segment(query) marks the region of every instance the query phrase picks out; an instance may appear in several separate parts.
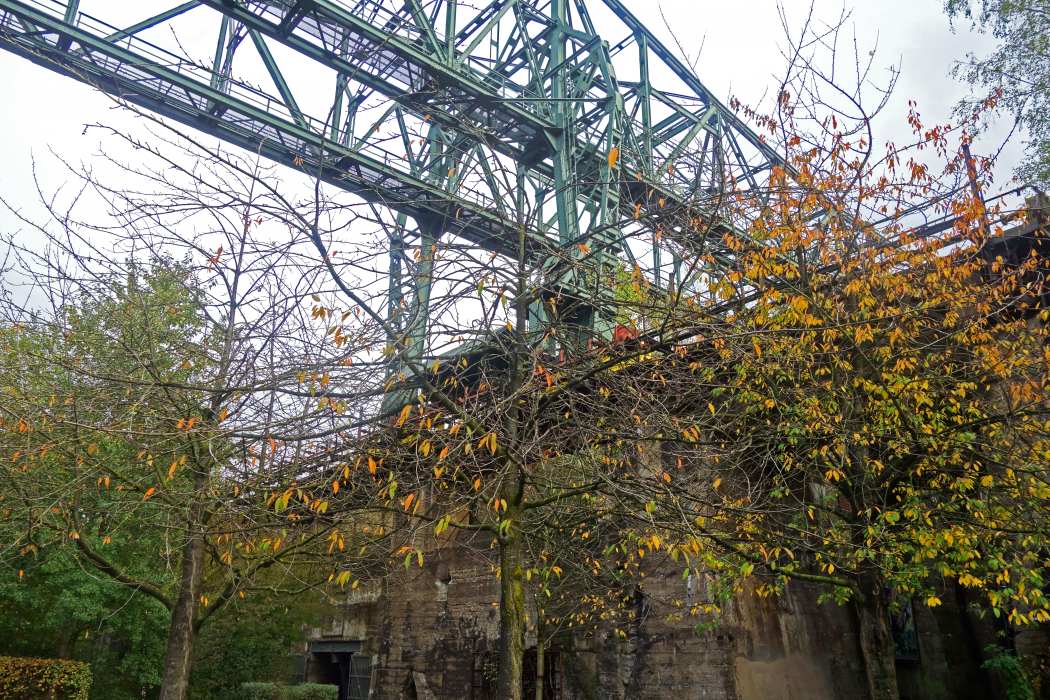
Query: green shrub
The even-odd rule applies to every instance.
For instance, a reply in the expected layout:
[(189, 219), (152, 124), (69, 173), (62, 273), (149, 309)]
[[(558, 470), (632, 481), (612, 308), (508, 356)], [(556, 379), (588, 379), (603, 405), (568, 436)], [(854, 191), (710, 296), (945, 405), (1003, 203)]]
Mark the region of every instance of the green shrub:
[(980, 666), (981, 668), (997, 670), (1001, 673), (1006, 683), (1006, 693), (1008, 700), (1035, 700), (1038, 696), (1040, 680), (1035, 672), (1026, 666), (1022, 660), (1014, 653), (994, 643), (984, 650), (992, 656)]
[(0, 657), (0, 700), (36, 700), (41, 697), (51, 695), (58, 700), (87, 700), (89, 688), (91, 684), (91, 676), (88, 664), (82, 662), (66, 660), (11, 657)]
[(287, 700), (338, 700), (339, 690), (339, 686), (333, 685), (307, 683), (288, 687), (286, 696)]
[(241, 684), (241, 688), (244, 700), (283, 700), (284, 695), (283, 691), (285, 689), (272, 683), (260, 682), (249, 682)]
[(339, 687), (335, 685), (317, 684), (310, 683), (287, 687), (271, 683), (243, 683), (241, 689), (245, 700), (338, 700)]

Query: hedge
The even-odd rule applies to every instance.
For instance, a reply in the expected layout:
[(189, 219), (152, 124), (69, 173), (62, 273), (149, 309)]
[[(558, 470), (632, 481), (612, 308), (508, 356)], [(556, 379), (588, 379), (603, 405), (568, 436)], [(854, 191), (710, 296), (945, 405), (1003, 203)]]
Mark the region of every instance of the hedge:
[(68, 660), (7, 657), (0, 656), (0, 700), (37, 700), (42, 697), (53, 697), (57, 700), (88, 700), (88, 691), (92, 682), (88, 663)]
[(253, 682), (242, 684), (241, 688), (243, 695), (246, 700), (279, 700), (279, 693), (281, 689), (273, 683)]
[(246, 700), (338, 700), (339, 686), (333, 685), (307, 683), (294, 686), (282, 686), (271, 683), (244, 683), (241, 688)]
[(339, 686), (322, 684), (305, 683), (297, 686), (291, 686), (287, 688), (287, 700), (338, 700), (339, 690)]

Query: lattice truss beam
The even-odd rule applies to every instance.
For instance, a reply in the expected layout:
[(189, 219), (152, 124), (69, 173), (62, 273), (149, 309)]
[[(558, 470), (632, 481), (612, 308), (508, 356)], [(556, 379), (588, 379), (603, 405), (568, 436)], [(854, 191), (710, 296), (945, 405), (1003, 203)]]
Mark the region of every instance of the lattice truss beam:
[[(393, 210), (406, 234), (429, 240), (449, 233), (487, 251), (510, 253), (523, 226), (527, 231), (529, 253), (537, 262), (574, 252), (578, 242), (631, 254), (617, 243), (621, 227), (642, 212), (653, 215), (731, 180), (737, 186), (760, 188), (780, 156), (724, 106), (617, 0), (601, 0), (616, 17), (624, 37), (612, 46), (598, 35), (584, 0), (494, 0), (480, 9), (451, 0), (200, 0), (184, 3), (129, 26), (113, 27), (87, 13), (78, 0), (0, 0), (0, 46), (52, 69), (87, 80), (138, 105), (289, 165), (296, 163), (372, 203)], [(263, 63), (272, 85), (261, 88), (237, 77), (238, 58), (247, 50)], [(176, 39), (188, 27), (214, 36), (214, 54), (188, 57)], [(657, 64), (676, 86), (661, 90), (649, 78)], [(391, 275), (400, 274), (400, 259), (392, 254)]]

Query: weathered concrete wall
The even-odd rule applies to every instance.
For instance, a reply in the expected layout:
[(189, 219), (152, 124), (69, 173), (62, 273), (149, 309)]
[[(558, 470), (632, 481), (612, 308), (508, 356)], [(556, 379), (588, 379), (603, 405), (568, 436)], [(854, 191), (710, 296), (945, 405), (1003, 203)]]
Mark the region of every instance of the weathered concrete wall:
[[(741, 592), (723, 611), (720, 625), (708, 633), (696, 632), (697, 617), (668, 621), (672, 600), (703, 600), (707, 593), (704, 584), (672, 572), (646, 577), (637, 617), (625, 638), (605, 628), (588, 635), (560, 636), (555, 645), (562, 651), (562, 700), (693, 700), (864, 700), (868, 694), (851, 609), (830, 603), (818, 604), (819, 590), (810, 584), (791, 582), (782, 595), (768, 598)], [(471, 699), (476, 659), (498, 647), (498, 583), (492, 571), (492, 550), (464, 546), (431, 553), (423, 569), (411, 568), (406, 580), (388, 582), (378, 589), (353, 591), (323, 632), (324, 637), (362, 641), (362, 652), (374, 655), (374, 700), (416, 699)], [(951, 601), (932, 610), (916, 604), (916, 624), (920, 640), (920, 663), (898, 666), (903, 700), (998, 697), (999, 691), (990, 675), (979, 669), (982, 647), (994, 640), (994, 631)], [(472, 697), (482, 700), (478, 689)]]

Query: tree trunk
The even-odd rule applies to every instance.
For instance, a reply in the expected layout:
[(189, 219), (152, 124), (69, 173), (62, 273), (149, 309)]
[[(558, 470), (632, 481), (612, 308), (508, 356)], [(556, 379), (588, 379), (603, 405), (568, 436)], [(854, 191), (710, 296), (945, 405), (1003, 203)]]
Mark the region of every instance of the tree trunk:
[(73, 659), (73, 654), (77, 638), (77, 631), (75, 628), (71, 634), (68, 623), (64, 623), (61, 628), (58, 644), (58, 659), (69, 660)]
[[(500, 573), (501, 589), (500, 612), (500, 659), (497, 683), (497, 697), (501, 700), (523, 700), (523, 658), (526, 621), (523, 572), (522, 567), (522, 518), (524, 514), (525, 478), (521, 465), (511, 459), (504, 462), (507, 469), (502, 497), (507, 504), (502, 516), (500, 544)], [(528, 279), (525, 261), (525, 227), (521, 226), (518, 233), (517, 287), (514, 306), (515, 317), (514, 340), (511, 355), (510, 377), (506, 395), (511, 402), (504, 423), (507, 455), (513, 455), (519, 450), (519, 402), (517, 394), (523, 382), (522, 363), (527, 348), (525, 340), (528, 318), (527, 283)]]
[(513, 522), (506, 528), (506, 535), (502, 538), (500, 546), (501, 573), (500, 630), (500, 658), (497, 685), (497, 697), (501, 700), (522, 700), (522, 674), (525, 619), (523, 577), (521, 561), (520, 508), (514, 505), (503, 516)]
[(863, 574), (854, 590), (854, 606), (858, 619), (858, 636), (867, 676), (870, 696), (871, 700), (899, 700), (894, 659), (894, 645), (889, 624), (889, 614), (886, 595), (879, 577), (875, 574)]
[(537, 664), (536, 677), (535, 700), (544, 700), (545, 668), (545, 650), (544, 627), (544, 619), (542, 611), (538, 611), (537, 624)]
[(185, 700), (196, 637), (196, 617), (204, 557), (204, 543), (202, 533), (191, 531), (191, 537), (183, 548), (182, 571), (178, 598), (172, 612), (159, 700)]

